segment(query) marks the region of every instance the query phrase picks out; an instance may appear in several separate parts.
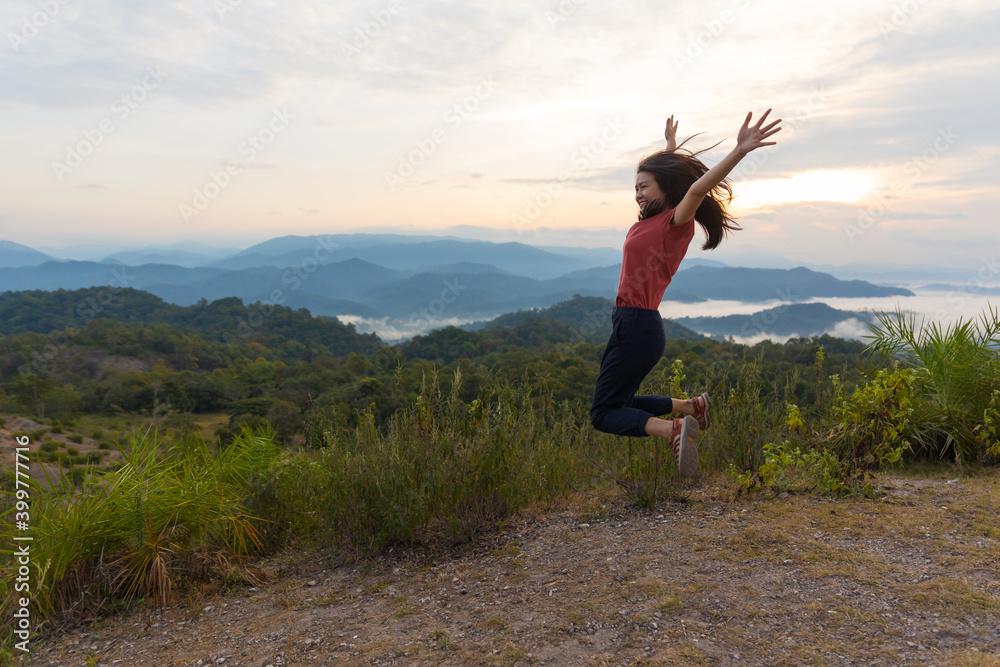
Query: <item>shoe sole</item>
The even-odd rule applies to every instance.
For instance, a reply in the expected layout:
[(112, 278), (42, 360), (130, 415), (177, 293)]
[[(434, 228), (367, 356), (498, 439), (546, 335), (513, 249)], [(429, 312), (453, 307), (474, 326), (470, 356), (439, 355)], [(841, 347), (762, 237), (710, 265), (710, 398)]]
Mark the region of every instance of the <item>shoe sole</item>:
[(704, 401), (705, 410), (700, 417), (696, 417), (699, 424), (699, 430), (707, 430), (711, 425), (711, 421), (709, 415), (712, 403), (708, 393), (703, 393), (700, 398)]
[(697, 444), (694, 439), (699, 429), (698, 421), (693, 416), (686, 416), (681, 423), (680, 443), (678, 449), (678, 466), (679, 474), (683, 477), (690, 478), (696, 475), (699, 465), (699, 454)]

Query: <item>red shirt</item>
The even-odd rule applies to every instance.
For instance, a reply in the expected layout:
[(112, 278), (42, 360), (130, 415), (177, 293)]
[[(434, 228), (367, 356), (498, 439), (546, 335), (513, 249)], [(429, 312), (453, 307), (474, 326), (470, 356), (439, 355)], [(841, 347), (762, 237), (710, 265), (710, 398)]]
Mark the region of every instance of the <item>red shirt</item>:
[(670, 225), (675, 209), (671, 209), (636, 223), (628, 230), (623, 249), (623, 258), (617, 295), (615, 305), (648, 309), (657, 309), (665, 291), (685, 255), (695, 231), (695, 225), (693, 219), (684, 224)]

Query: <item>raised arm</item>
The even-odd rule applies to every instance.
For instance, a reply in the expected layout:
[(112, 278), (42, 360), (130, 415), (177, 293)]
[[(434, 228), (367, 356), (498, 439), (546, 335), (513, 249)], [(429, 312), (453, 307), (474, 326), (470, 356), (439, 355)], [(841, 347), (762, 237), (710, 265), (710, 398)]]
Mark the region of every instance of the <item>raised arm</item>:
[(671, 151), (675, 150), (677, 147), (676, 138), (676, 134), (678, 126), (678, 122), (673, 120), (675, 119), (672, 114), (667, 121), (665, 129), (666, 150)]
[(748, 153), (759, 147), (774, 145), (774, 141), (763, 141), (779, 131), (781, 118), (766, 125), (762, 125), (772, 109), (768, 109), (753, 127), (749, 125), (753, 112), (747, 114), (745, 121), (738, 134), (736, 147), (717, 164), (691, 185), (684, 197), (676, 208), (672, 224), (683, 224), (689, 222), (694, 216), (705, 196), (715, 188)]

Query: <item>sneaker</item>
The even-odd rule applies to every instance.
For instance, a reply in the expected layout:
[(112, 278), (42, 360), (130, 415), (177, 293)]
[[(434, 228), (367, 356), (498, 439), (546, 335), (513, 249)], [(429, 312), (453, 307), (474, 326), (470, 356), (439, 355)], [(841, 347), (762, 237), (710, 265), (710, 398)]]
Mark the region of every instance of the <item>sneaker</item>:
[(703, 393), (701, 396), (691, 399), (695, 411), (694, 416), (697, 421), (700, 430), (707, 430), (711, 424), (709, 416), (709, 410), (711, 407), (711, 402), (708, 393)]
[(693, 416), (687, 416), (673, 420), (673, 427), (670, 445), (673, 452), (677, 458), (679, 474), (683, 477), (694, 477), (699, 467), (699, 457), (698, 448), (694, 438), (698, 431), (698, 422)]

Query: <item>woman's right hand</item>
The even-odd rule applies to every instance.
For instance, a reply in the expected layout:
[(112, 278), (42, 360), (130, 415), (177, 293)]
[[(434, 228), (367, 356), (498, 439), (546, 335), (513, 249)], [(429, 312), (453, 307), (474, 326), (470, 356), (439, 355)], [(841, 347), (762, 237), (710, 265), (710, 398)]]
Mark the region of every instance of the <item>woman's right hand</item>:
[(671, 115), (666, 122), (665, 137), (667, 144), (666, 150), (671, 151), (675, 150), (677, 148), (676, 137), (676, 133), (679, 122), (675, 121), (673, 115)]

